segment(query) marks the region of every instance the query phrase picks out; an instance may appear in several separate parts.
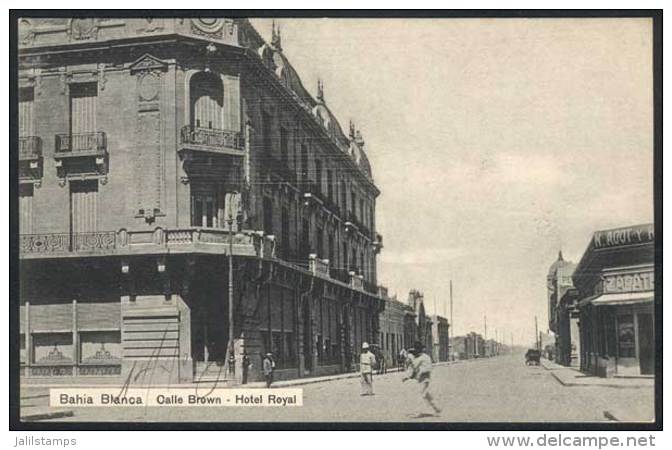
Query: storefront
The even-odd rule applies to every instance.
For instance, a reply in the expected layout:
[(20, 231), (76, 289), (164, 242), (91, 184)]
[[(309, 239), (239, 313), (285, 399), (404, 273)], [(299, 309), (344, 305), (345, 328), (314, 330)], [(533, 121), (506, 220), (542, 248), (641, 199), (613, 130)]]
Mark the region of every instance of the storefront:
[(653, 225), (641, 225), (632, 227), (596, 232), (574, 274), (574, 282), (579, 290), (579, 298), (581, 369), (591, 374), (607, 377), (652, 375), (655, 371), (655, 305), (654, 244)]

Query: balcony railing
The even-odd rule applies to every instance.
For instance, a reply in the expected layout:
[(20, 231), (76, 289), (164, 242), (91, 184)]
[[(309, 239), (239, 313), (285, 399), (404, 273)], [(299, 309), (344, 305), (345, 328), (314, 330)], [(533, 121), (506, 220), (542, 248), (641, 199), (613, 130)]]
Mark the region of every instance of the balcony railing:
[(320, 275), (324, 276), (329, 277), (329, 260), (323, 259), (318, 258), (316, 254), (309, 254), (309, 270), (315, 275)]
[(88, 232), (84, 233), (36, 234), (20, 235), (20, 251), (24, 254), (51, 254), (71, 252), (105, 252), (114, 249), (116, 245), (116, 232)]
[(55, 142), (55, 152), (62, 155), (67, 154), (75, 155), (79, 153), (104, 153), (107, 149), (106, 133), (102, 132), (93, 132), (89, 133), (73, 134), (65, 133), (56, 135)]
[(334, 268), (332, 267), (329, 272), (331, 278), (339, 281), (343, 283), (348, 284), (350, 283), (350, 276), (349, 272), (345, 269), (338, 268)]
[(240, 132), (228, 130), (222, 130), (197, 127), (190, 125), (182, 127), (181, 134), (181, 140), (182, 144), (189, 144), (216, 149), (225, 148), (239, 150), (244, 150), (244, 138)]
[(29, 160), (36, 159), (42, 156), (42, 142), (40, 137), (34, 136), (28, 136), (24, 137), (19, 137), (19, 160)]
[(274, 258), (276, 242), (272, 236), (264, 236), (262, 232), (247, 230), (230, 234), (228, 230), (220, 229), (194, 228), (164, 229), (159, 227), (153, 230), (133, 231), (124, 230), (80, 233), (20, 234), (20, 253), (22, 257), (35, 258), (54, 256), (66, 256), (73, 253), (90, 254), (126, 254), (163, 252), (167, 249), (173, 249), (180, 252), (202, 252), (216, 254), (226, 254), (231, 245), (234, 255), (249, 256), (257, 256), (263, 258)]

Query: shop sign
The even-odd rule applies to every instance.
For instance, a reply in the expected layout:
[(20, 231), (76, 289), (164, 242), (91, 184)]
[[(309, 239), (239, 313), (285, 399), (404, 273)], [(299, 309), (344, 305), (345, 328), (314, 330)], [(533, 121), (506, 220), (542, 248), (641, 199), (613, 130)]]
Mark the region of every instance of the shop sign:
[(624, 246), (652, 242), (654, 239), (654, 228), (652, 224), (595, 232), (593, 239), (595, 249)]
[(633, 292), (649, 291), (653, 291), (655, 286), (654, 279), (654, 275), (653, 271), (625, 274), (605, 275), (603, 283), (603, 293), (610, 293)]

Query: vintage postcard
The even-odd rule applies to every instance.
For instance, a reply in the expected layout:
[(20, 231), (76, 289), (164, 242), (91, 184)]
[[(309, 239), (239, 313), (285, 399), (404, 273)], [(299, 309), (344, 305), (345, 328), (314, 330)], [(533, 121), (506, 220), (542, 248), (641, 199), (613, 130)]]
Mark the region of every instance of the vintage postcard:
[(663, 176), (654, 170), (662, 135), (656, 103), (662, 96), (656, 24), (663, 14), (651, 11), (573, 17), (569, 14), (425, 14), (331, 17), (297, 13), (287, 17), (206, 11), (195, 13), (162, 10), (141, 18), (128, 13), (93, 16), (85, 11), (15, 13), (12, 158), (16, 159), (13, 218), (16, 226), (18, 289), (11, 295), (15, 410), (21, 426), (90, 423), (262, 423), (272, 427), (326, 423), (370, 427), (394, 423), (467, 426), (471, 424), (631, 424), (663, 426), (655, 403), (662, 369), (662, 247), (654, 214)]

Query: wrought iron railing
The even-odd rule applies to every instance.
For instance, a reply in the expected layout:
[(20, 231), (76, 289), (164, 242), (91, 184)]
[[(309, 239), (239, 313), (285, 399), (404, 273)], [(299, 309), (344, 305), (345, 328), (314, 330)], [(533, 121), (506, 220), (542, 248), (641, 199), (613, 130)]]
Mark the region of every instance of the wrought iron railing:
[(166, 230), (159, 228), (152, 231), (128, 231), (123, 229), (116, 232), (112, 231), (77, 233), (20, 234), (20, 254), (25, 255), (54, 255), (68, 253), (94, 253), (123, 252), (128, 251), (130, 247), (136, 244), (146, 245), (150, 244), (162, 247), (169, 247), (200, 246), (204, 249), (218, 249), (226, 251), (231, 244), (236, 254), (266, 258), (275, 258), (276, 241), (268, 236), (264, 236), (262, 232), (247, 230), (231, 233), (226, 229), (191, 228), (170, 229)]
[(55, 138), (55, 153), (61, 153), (98, 152), (103, 152), (107, 150), (106, 134), (103, 132), (92, 132), (88, 133), (73, 134), (67, 133), (57, 134)]
[(331, 267), (329, 273), (330, 271), (330, 276), (331, 278), (342, 282), (348, 284), (350, 281), (350, 276), (347, 270), (339, 268), (335, 268)]
[(40, 137), (34, 136), (27, 136), (23, 137), (19, 137), (19, 155), (20, 159), (31, 159), (38, 158), (42, 156), (42, 142)]
[(26, 254), (32, 253), (43, 254), (47, 254), (73, 252), (104, 252), (116, 248), (116, 232), (88, 232), (86, 233), (66, 233), (44, 234), (29, 234), (20, 236), (20, 252)]
[(182, 144), (191, 144), (215, 148), (225, 147), (240, 150), (244, 150), (244, 138), (240, 132), (229, 130), (223, 130), (204, 128), (187, 125), (182, 128), (181, 133), (181, 140)]

